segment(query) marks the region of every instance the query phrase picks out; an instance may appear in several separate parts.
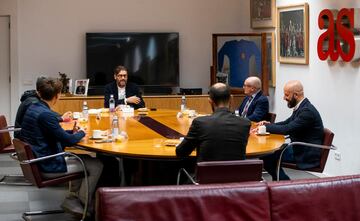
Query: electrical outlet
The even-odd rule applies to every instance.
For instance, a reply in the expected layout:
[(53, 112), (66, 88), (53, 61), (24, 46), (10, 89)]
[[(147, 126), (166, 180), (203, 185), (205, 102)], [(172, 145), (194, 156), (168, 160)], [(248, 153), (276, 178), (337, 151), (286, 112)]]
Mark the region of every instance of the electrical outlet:
[(340, 161), (341, 159), (341, 153), (338, 151), (334, 151), (334, 156), (335, 160), (336, 160)]

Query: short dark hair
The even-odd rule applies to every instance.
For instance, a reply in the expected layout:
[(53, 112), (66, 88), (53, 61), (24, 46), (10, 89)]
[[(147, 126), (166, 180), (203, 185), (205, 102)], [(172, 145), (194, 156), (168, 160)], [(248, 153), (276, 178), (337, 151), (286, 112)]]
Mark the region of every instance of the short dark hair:
[(116, 75), (122, 71), (126, 71), (127, 73), (127, 68), (125, 66), (119, 65), (115, 67), (113, 71), (113, 74)]
[(218, 85), (220, 84), (216, 84), (212, 86), (211, 86), (209, 91), (209, 95), (212, 101), (217, 105), (221, 103), (225, 103), (229, 102), (230, 98), (230, 90), (229, 86), (228, 86), (224, 84)]
[(51, 100), (58, 94), (62, 91), (62, 87), (63, 87), (62, 83), (59, 79), (53, 78), (40, 77), (37, 79), (36, 86), (36, 87), (40, 97), (43, 99), (47, 101)]

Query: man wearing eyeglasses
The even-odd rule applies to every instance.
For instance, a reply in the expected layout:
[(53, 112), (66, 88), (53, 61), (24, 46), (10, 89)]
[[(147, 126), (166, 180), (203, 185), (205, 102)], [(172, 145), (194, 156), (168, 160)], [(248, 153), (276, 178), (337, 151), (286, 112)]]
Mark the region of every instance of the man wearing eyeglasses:
[(122, 104), (126, 104), (131, 106), (135, 109), (145, 107), (145, 104), (141, 96), (140, 91), (137, 85), (128, 81), (128, 73), (127, 69), (123, 66), (117, 66), (114, 70), (114, 77), (115, 81), (105, 86), (105, 94), (104, 105), (107, 109), (109, 107), (109, 103), (110, 95), (113, 95), (115, 100), (115, 106)]
[(267, 97), (263, 95), (262, 91), (261, 90), (261, 81), (258, 77), (252, 76), (246, 79), (243, 86), (246, 97), (241, 104), (239, 108), (239, 114), (243, 117), (247, 118), (252, 121), (257, 122), (264, 120), (266, 116), (269, 111), (269, 102)]

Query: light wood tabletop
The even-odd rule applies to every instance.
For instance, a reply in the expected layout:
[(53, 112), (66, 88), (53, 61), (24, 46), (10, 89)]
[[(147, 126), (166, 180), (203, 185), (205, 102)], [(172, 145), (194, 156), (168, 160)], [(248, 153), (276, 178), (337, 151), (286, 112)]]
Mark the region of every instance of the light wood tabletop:
[[(100, 141), (91, 139), (92, 130), (97, 129), (103, 130), (104, 140), (109, 138), (105, 135), (110, 133), (110, 113), (101, 113), (100, 118), (90, 114), (88, 122), (79, 122), (80, 126), (86, 127), (87, 136), (76, 145), (84, 148), (85, 150), (110, 154), (124, 157), (154, 159), (176, 159), (175, 150), (175, 143), (179, 142), (179, 137), (186, 135), (193, 119), (186, 115), (182, 117), (177, 117), (177, 110), (163, 110), (147, 111), (147, 115), (140, 115), (136, 110), (133, 116), (126, 116), (121, 113), (117, 113), (119, 120), (119, 127), (121, 131), (125, 131), (128, 135), (128, 139), (121, 141), (98, 143)], [(246, 151), (247, 157), (253, 157), (273, 152), (279, 149), (284, 142), (284, 136), (272, 134), (264, 136), (250, 134)], [(63, 127), (69, 129), (74, 125), (72, 121), (67, 123), (63, 123)], [(195, 150), (191, 156), (196, 156)]]

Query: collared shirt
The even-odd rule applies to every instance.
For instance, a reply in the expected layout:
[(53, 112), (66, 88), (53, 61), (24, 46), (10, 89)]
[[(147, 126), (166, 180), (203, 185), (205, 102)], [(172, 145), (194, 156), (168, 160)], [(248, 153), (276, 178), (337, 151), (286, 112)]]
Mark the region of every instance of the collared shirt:
[(293, 111), (296, 111), (304, 100), (305, 100), (305, 96), (300, 102), (299, 101), (297, 105), (296, 103), (296, 105), (293, 109)]
[(122, 100), (126, 98), (126, 94), (125, 87), (118, 87), (118, 100)]

